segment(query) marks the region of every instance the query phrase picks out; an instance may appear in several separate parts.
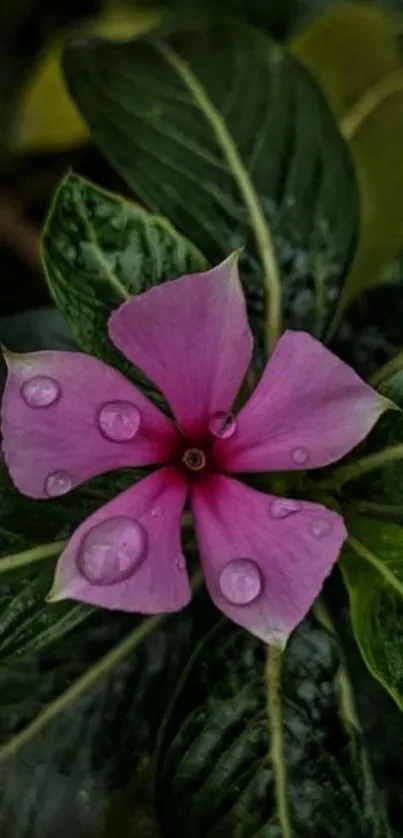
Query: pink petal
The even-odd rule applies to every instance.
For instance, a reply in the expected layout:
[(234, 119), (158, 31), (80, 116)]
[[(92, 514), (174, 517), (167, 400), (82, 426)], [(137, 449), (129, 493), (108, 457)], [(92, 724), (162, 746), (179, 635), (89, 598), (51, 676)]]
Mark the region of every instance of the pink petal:
[(321, 467), (340, 459), (365, 438), (384, 411), (393, 405), (370, 387), (346, 364), (307, 333), (287, 331), (281, 338), (254, 393), (236, 418), (236, 432), (230, 439), (219, 440), (215, 445), (217, 460), (222, 470), (235, 472), (274, 471), (288, 471)]
[(19, 355), (12, 353), (6, 355), (9, 372), (3, 399), (2, 414), (3, 445), (6, 462), (14, 482), (23, 493), (39, 499), (61, 494), (95, 475), (124, 466), (128, 467), (165, 462), (168, 458), (177, 438), (177, 432), (163, 414), (117, 371), (94, 358), (80, 353), (46, 351)]
[(283, 648), (290, 633), (308, 612), (338, 556), (347, 534), (341, 516), (317, 504), (273, 497), (256, 491), (232, 479), (219, 475), (212, 475), (205, 480), (195, 483), (192, 491), (191, 504), (206, 583), (212, 599), (219, 609), (232, 620), (263, 640)]
[(115, 610), (148, 614), (177, 611), (186, 606), (191, 598), (191, 589), (181, 546), (181, 517), (187, 496), (187, 484), (181, 473), (170, 466), (154, 473), (119, 495), (87, 519), (73, 534), (58, 563), (53, 587), (48, 599), (52, 601), (70, 598)]
[(125, 356), (137, 366), (161, 390), (171, 407), (180, 426), (190, 436), (203, 435), (207, 430), (209, 418), (214, 414), (229, 411), (237, 394), (250, 361), (252, 350), (252, 337), (248, 326), (244, 298), (237, 271), (238, 254), (234, 253), (225, 262), (206, 272), (189, 275), (153, 288), (123, 304), (109, 319), (109, 333), (112, 340)]

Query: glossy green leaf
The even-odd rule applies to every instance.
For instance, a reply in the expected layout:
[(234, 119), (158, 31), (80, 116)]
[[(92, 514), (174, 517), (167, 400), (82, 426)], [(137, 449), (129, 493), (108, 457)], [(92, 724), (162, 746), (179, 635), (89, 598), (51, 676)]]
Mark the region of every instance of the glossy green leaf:
[[(284, 732), (284, 750), (281, 756), (273, 745), (273, 693), (268, 689), (267, 648), (244, 632), (223, 624), (200, 644), (181, 681), (168, 713), (159, 749), (156, 779), (157, 802), (164, 838), (257, 838), (274, 838), (294, 835), (300, 838), (374, 838), (388, 835), (380, 801), (372, 779), (360, 736), (338, 706), (334, 680), (340, 658), (335, 643), (325, 631), (306, 622), (293, 636), (285, 654), (281, 693)], [(279, 774), (286, 779), (285, 787), (279, 783)]]
[[(211, 263), (218, 262), (236, 247), (246, 246), (241, 266), (256, 332), (262, 327), (263, 297), (262, 266), (256, 242), (256, 222), (242, 195), (239, 172), (216, 124), (222, 119), (241, 161), (243, 185), (247, 179), (256, 192), (260, 208), (271, 227), (282, 275), (286, 323), (320, 333), (337, 299), (343, 277), (352, 255), (357, 225), (356, 187), (349, 156), (325, 101), (315, 84), (282, 47), (257, 30), (227, 22), (221, 26), (180, 32), (168, 42), (141, 40), (123, 46), (92, 41), (67, 48), (64, 63), (68, 83), (73, 97), (90, 128), (94, 140), (148, 209), (166, 216), (201, 249)], [(189, 72), (205, 102), (197, 101), (189, 86)]]
[(137, 377), (133, 368), (111, 344), (107, 334), (107, 323), (110, 313), (130, 295), (138, 293), (154, 285), (190, 272), (204, 269), (207, 265), (201, 254), (163, 219), (151, 216), (137, 205), (99, 188), (75, 174), (70, 174), (63, 181), (57, 193), (48, 218), (43, 238), (42, 251), (49, 288), (57, 305), (66, 318), (79, 347), (120, 369), (132, 378)]
[[(54, 565), (60, 551), (54, 552), (54, 556), (31, 562), (28, 554), (26, 567), (19, 564), (22, 551), (34, 552), (38, 545), (52, 548), (53, 543), (62, 543), (87, 516), (138, 479), (138, 472), (130, 470), (104, 476), (62, 498), (46, 501), (35, 501), (20, 494), (12, 485), (3, 465), (0, 469), (0, 661), (22, 654), (29, 650), (38, 649), (53, 642), (91, 614), (92, 608), (72, 601), (48, 604), (44, 600), (51, 587)], [(16, 561), (16, 570), (12, 570), (13, 556)], [(7, 559), (7, 572), (2, 568)]]
[(338, 120), (341, 131), (349, 143), (356, 170), (360, 199), (360, 232), (357, 250), (348, 275), (342, 298), (342, 305), (350, 303), (358, 294), (385, 281), (384, 268), (396, 255), (403, 244), (403, 165), (401, 151), (403, 139), (403, 63), (394, 29), (393, 19), (380, 9), (368, 4), (345, 3), (332, 8), (299, 33), (291, 44), (292, 52), (301, 60), (321, 86)]
[(392, 523), (380, 522), (369, 518), (352, 515), (346, 518), (351, 539), (343, 552), (340, 564), (344, 580), (349, 594), (351, 619), (354, 633), (363, 657), (371, 673), (388, 691), (403, 710), (403, 528)]
[(388, 517), (403, 523), (403, 369), (390, 377), (379, 386), (380, 392), (392, 400), (402, 411), (387, 411), (377, 424), (362, 449), (362, 456), (370, 455), (379, 452), (383, 449), (402, 445), (401, 453), (397, 452), (396, 458), (387, 462), (380, 468), (376, 468), (358, 479), (347, 483), (343, 490), (346, 497), (360, 505), (360, 511), (371, 513), (383, 518)]

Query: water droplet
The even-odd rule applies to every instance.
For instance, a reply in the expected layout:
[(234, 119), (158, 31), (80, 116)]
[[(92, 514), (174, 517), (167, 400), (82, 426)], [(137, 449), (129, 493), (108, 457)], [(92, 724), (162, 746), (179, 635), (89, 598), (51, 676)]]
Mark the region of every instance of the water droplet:
[(209, 423), (209, 429), (213, 436), (222, 439), (227, 439), (233, 436), (236, 430), (236, 420), (234, 416), (222, 411), (213, 415)]
[(64, 495), (72, 489), (73, 481), (69, 473), (63, 469), (52, 473), (47, 477), (45, 487), (46, 494), (50, 497), (56, 497)]
[(60, 396), (60, 387), (57, 381), (50, 377), (37, 375), (24, 382), (21, 389), (22, 395), (26, 403), (33, 408), (43, 408), (48, 407), (54, 403)]
[(295, 448), (292, 452), (292, 457), (293, 461), (297, 464), (303, 464), (307, 461), (308, 457), (308, 453), (307, 449), (303, 447), (298, 447), (300, 448)]
[(273, 518), (278, 519), (282, 519), (287, 517), (298, 512), (301, 508), (301, 504), (297, 501), (292, 499), (283, 498), (276, 498), (271, 505), (270, 509), (270, 513)]
[(98, 420), (100, 428), (104, 435), (109, 439), (116, 442), (122, 442), (129, 441), (134, 438), (139, 428), (141, 418), (139, 410), (135, 406), (128, 402), (120, 401), (113, 401), (103, 405), (99, 411)]
[(162, 511), (161, 508), (162, 507), (156, 506), (151, 510), (151, 517), (155, 518), (160, 516)]
[(77, 561), (78, 569), (89, 583), (99, 585), (112, 585), (128, 579), (144, 560), (146, 554), (147, 540), (147, 534), (145, 530), (137, 521), (125, 516), (116, 516), (105, 520), (95, 526), (87, 532), (81, 543)]
[(317, 538), (321, 538), (331, 533), (332, 527), (329, 521), (325, 519), (320, 519), (320, 518), (311, 522), (310, 527), (310, 532)]
[(182, 571), (186, 570), (186, 560), (183, 554), (179, 554), (175, 559), (175, 564), (178, 569), (178, 570)]
[(236, 559), (228, 563), (223, 569), (220, 575), (219, 583), (221, 591), (225, 598), (233, 605), (246, 605), (252, 602), (258, 597), (262, 590), (263, 584), (263, 580), (261, 572), (257, 564), (253, 561), (249, 559)]

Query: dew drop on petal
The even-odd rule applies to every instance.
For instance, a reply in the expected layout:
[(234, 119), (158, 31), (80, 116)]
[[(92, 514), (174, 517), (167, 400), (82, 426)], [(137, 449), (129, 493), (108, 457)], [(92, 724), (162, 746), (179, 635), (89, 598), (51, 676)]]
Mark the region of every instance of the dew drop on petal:
[(156, 518), (160, 516), (162, 512), (162, 511), (160, 506), (156, 506), (151, 509), (151, 513), (150, 513), (152, 518)]
[(321, 538), (330, 534), (332, 530), (332, 527), (329, 521), (325, 519), (319, 518), (311, 522), (310, 527), (310, 532), (317, 538)]
[(186, 569), (186, 560), (183, 554), (179, 554), (175, 559), (175, 564), (178, 569), (178, 570), (183, 571)]
[(59, 397), (61, 391), (58, 382), (52, 378), (47, 376), (37, 375), (24, 382), (22, 386), (21, 391), (24, 400), (29, 407), (36, 408), (43, 408), (48, 407), (55, 403)]
[(120, 401), (111, 401), (103, 405), (100, 410), (98, 416), (98, 420), (99, 426), (104, 435), (109, 439), (116, 442), (123, 442), (132, 440), (139, 429), (141, 418), (139, 410), (135, 406), (128, 402)]
[(233, 436), (236, 430), (236, 419), (232, 415), (222, 411), (217, 413), (212, 416), (209, 422), (209, 429), (212, 435), (220, 439), (227, 439)]
[(258, 597), (262, 590), (263, 584), (263, 580), (261, 572), (257, 564), (253, 561), (249, 559), (237, 559), (229, 562), (223, 569), (220, 575), (219, 584), (222, 593), (229, 603), (236, 605), (246, 605), (252, 602)]
[(133, 519), (123, 516), (115, 516), (99, 523), (87, 532), (81, 543), (77, 560), (77, 565), (81, 573), (89, 583), (99, 585), (110, 585), (118, 583), (130, 578), (146, 557), (147, 545), (147, 534), (143, 526)]
[(71, 475), (66, 470), (60, 470), (52, 473), (47, 477), (45, 487), (46, 494), (50, 497), (56, 497), (64, 495), (72, 489), (73, 483)]
[(282, 498), (276, 498), (272, 503), (270, 509), (270, 513), (273, 518), (278, 519), (282, 519), (287, 517), (298, 512), (301, 508), (301, 504), (297, 501), (292, 499)]
[(292, 452), (292, 458), (295, 463), (301, 465), (305, 463), (308, 459), (308, 452), (306, 448), (302, 447), (297, 447)]

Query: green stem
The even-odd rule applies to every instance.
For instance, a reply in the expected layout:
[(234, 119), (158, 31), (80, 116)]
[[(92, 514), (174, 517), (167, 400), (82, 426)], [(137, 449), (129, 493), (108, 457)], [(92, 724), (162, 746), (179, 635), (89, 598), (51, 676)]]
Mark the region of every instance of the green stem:
[(0, 573), (11, 571), (16, 569), (60, 554), (67, 542), (64, 540), (47, 544), (39, 545), (37, 547), (26, 550), (16, 554), (7, 556), (0, 559)]
[(392, 504), (369, 501), (359, 499), (349, 500), (348, 509), (358, 514), (362, 514), (385, 517), (394, 518), (399, 517), (403, 518), (403, 504)]
[(114, 666), (134, 651), (140, 644), (164, 619), (166, 615), (157, 615), (146, 619), (127, 636), (81, 676), (76, 682), (57, 698), (49, 703), (32, 721), (4, 745), (0, 749), (0, 764), (13, 757), (49, 723), (61, 713), (67, 710), (75, 700), (90, 688)]
[(374, 387), (379, 387), (383, 382), (387, 380), (393, 375), (403, 369), (403, 352), (400, 352), (374, 373), (369, 380), (370, 385)]
[(188, 88), (197, 104), (212, 128), (247, 207), (263, 267), (263, 276), (266, 292), (266, 339), (269, 351), (273, 349), (281, 331), (282, 309), (282, 294), (281, 279), (272, 235), (266, 220), (252, 180), (241, 158), (235, 143), (222, 116), (217, 110), (203, 87), (186, 62), (170, 47), (160, 44), (158, 48), (165, 58)]
[(362, 458), (344, 466), (337, 468), (333, 473), (329, 480), (320, 485), (329, 490), (339, 489), (343, 484), (353, 479), (356, 479), (367, 473), (384, 467), (386, 464), (403, 459), (403, 443), (384, 448), (380, 451)]
[(383, 578), (399, 595), (399, 597), (403, 597), (403, 584), (395, 574), (389, 568), (386, 563), (382, 561), (355, 537), (350, 536), (348, 542), (354, 551), (362, 558), (374, 567)]
[(276, 806), (282, 838), (292, 838), (292, 829), (288, 804), (287, 787), (287, 772), (284, 751), (283, 727), (281, 697), (281, 682), (282, 652), (277, 648), (269, 646), (266, 670), (266, 679), (268, 695), (268, 715), (270, 723), (271, 745), (271, 759), (273, 770)]

